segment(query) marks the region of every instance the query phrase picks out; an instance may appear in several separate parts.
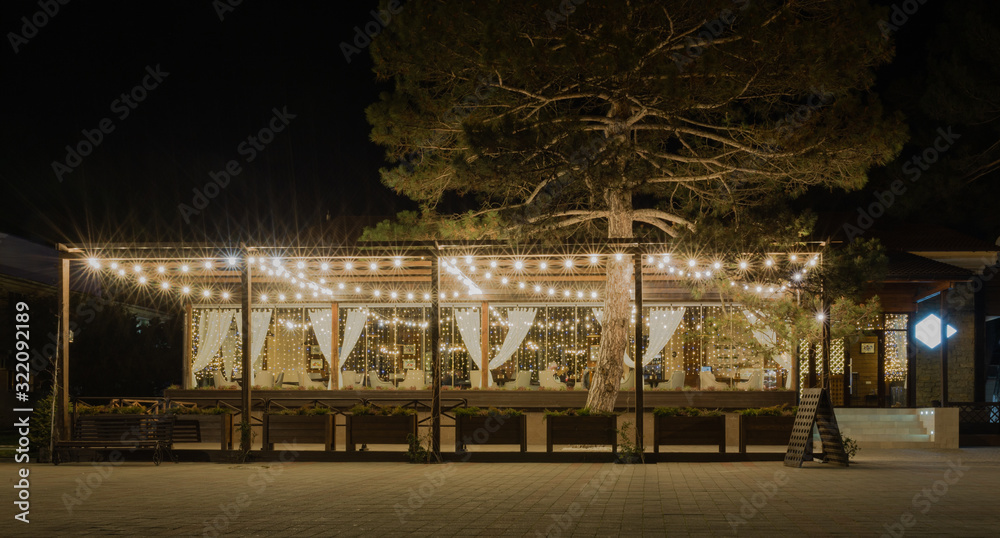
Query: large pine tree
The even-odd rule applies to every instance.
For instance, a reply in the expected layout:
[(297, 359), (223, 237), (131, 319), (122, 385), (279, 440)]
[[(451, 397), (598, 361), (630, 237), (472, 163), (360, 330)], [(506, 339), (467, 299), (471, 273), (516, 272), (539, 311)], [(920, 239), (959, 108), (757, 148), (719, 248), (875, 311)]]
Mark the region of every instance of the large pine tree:
[[(632, 238), (639, 234), (668, 240), (706, 214), (731, 216), (771, 198), (793, 196), (812, 186), (855, 190), (864, 184), (868, 167), (892, 159), (905, 137), (900, 118), (888, 117), (870, 91), (874, 67), (891, 59), (892, 50), (877, 26), (881, 14), (862, 0), (709, 0), (683, 1), (627, 0), (479, 1), (410, 0), (372, 46), (376, 75), (395, 84), (368, 112), (374, 141), (385, 146), (395, 166), (382, 172), (384, 183), (421, 203), (426, 215), (440, 212), (442, 200), (464, 195), (496, 224), (485, 231), (495, 237), (583, 237)], [(597, 409), (613, 408), (629, 334), (631, 263), (627, 258), (608, 266), (601, 348), (587, 406)]]

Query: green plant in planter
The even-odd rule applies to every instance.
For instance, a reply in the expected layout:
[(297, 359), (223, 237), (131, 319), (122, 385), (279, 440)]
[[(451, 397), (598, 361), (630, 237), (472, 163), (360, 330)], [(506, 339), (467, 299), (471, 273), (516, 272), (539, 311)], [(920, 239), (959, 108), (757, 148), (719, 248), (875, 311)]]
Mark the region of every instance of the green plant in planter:
[(587, 407), (578, 409), (572, 408), (557, 410), (544, 410), (544, 418), (547, 418), (551, 416), (590, 416), (607, 417), (616, 416), (619, 414), (613, 412), (592, 410)]
[(786, 417), (795, 416), (798, 407), (782, 404), (777, 406), (758, 408), (750, 408), (739, 410), (739, 414), (745, 416), (781, 416)]
[(707, 417), (724, 416), (723, 412), (717, 409), (711, 410), (688, 407), (684, 408), (674, 407), (658, 407), (653, 410), (653, 415), (659, 417), (671, 417), (675, 416), (684, 417)]
[(174, 407), (165, 410), (163, 413), (181, 415), (218, 415), (227, 414), (232, 411), (228, 408), (219, 406), (207, 408), (201, 408), (197, 406), (193, 406), (191, 407)]
[(74, 411), (78, 415), (120, 414), (147, 414), (148, 410), (144, 407), (140, 405), (120, 406), (104, 406), (106, 405), (90, 406), (81, 404), (74, 407)]
[(358, 416), (407, 416), (417, 414), (415, 409), (399, 406), (394, 406), (382, 407), (371, 405), (358, 404), (349, 409), (350, 414)]
[(643, 448), (635, 444), (634, 439), (633, 429), (631, 421), (624, 421), (618, 432), (619, 437), (618, 448), (618, 452), (616, 458), (617, 463), (631, 464), (642, 463), (643, 459)]
[(307, 405), (301, 407), (289, 409), (284, 409), (273, 414), (286, 415), (309, 416), (327, 415), (332, 412), (331, 408), (318, 406)]
[(473, 406), (467, 407), (457, 408), (454, 410), (456, 417), (471, 417), (494, 416), (514, 417), (519, 416), (523, 416), (524, 412), (521, 410), (509, 408), (503, 408), (503, 409), (492, 407), (485, 409)]

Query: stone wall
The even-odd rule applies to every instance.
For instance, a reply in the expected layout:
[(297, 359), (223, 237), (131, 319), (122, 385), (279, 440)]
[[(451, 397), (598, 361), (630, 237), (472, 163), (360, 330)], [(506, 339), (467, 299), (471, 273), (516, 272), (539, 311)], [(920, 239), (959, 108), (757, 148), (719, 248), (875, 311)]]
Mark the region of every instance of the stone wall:
[[(948, 340), (948, 398), (950, 402), (973, 401), (974, 397), (974, 309), (973, 300), (948, 301), (947, 323), (957, 329), (957, 333)], [(916, 353), (916, 403), (918, 407), (929, 406), (933, 400), (941, 400), (941, 381), (940, 348), (929, 349), (919, 341), (915, 341)], [(916, 319), (918, 323), (928, 315), (939, 313), (940, 301), (936, 298), (918, 304)]]

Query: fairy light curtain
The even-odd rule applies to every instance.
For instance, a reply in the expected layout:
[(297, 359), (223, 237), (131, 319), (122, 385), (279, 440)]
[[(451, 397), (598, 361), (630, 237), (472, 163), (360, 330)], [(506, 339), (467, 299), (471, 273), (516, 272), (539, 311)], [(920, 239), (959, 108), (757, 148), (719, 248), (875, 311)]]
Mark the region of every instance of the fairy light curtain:
[[(338, 369), (342, 368), (356, 345), (365, 327), (368, 317), (367, 311), (360, 309), (348, 309), (345, 329), (340, 354), (338, 360)], [(343, 379), (343, 375), (339, 375), (338, 380), (339, 388), (344, 388)]]
[(456, 309), (455, 315), (460, 334), (467, 350), (469, 356), (478, 368), (482, 370), (481, 329), (481, 321), (479, 308), (469, 308), (467, 309)]
[[(642, 359), (642, 365), (646, 366), (660, 353), (672, 337), (684, 317), (685, 307), (680, 307), (676, 309), (651, 309), (649, 316), (649, 336), (647, 346)], [(593, 314), (599, 325), (603, 325), (603, 308), (593, 308)], [(623, 356), (624, 364), (630, 368), (635, 368), (635, 363), (626, 351)]]
[(489, 369), (495, 369), (499, 367), (509, 360), (520, 347), (525, 338), (532, 327), (536, 314), (537, 308), (512, 308), (507, 311), (507, 320), (508, 332), (500, 349), (495, 357), (488, 362)]
[(226, 380), (232, 380), (235, 375), (234, 365), (238, 362), (236, 361), (237, 349), (237, 342), (239, 338), (239, 332), (232, 331), (231, 319), (229, 324), (224, 329), (225, 336), (221, 347), (223, 367), (222, 372)]
[[(273, 310), (252, 310), (251, 315), (251, 384), (257, 371), (261, 369), (261, 355), (271, 321)], [(237, 331), (242, 334), (242, 315), (236, 315)]]
[(218, 353), (231, 325), (235, 313), (234, 309), (227, 310), (209, 310), (202, 313), (198, 329), (198, 344), (197, 353), (191, 369), (191, 377), (192, 387), (197, 384), (195, 373), (207, 367)]
[[(750, 328), (755, 339), (758, 343), (767, 348), (773, 349), (778, 346), (776, 334), (773, 330), (762, 325), (758, 324), (758, 317), (748, 310), (742, 310), (750, 325)], [(789, 372), (791, 371), (791, 364), (792, 360), (791, 355), (788, 351), (782, 351), (772, 357), (779, 366)], [(786, 388), (791, 388), (792, 380), (792, 375), (786, 375)]]
[(331, 372), (334, 368), (333, 361), (335, 356), (333, 347), (332, 336), (332, 311), (328, 308), (322, 309), (308, 309), (308, 315), (312, 324), (312, 328), (321, 351), (327, 361)]

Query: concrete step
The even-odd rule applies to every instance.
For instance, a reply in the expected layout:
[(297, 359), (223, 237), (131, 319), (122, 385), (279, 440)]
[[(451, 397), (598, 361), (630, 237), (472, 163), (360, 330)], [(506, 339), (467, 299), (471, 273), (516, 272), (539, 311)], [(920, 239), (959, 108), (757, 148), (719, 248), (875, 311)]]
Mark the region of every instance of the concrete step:
[(927, 433), (921, 425), (913, 426), (893, 428), (882, 428), (867, 426), (841, 426), (840, 429), (843, 432), (851, 432), (858, 435), (889, 434), (920, 434)]

